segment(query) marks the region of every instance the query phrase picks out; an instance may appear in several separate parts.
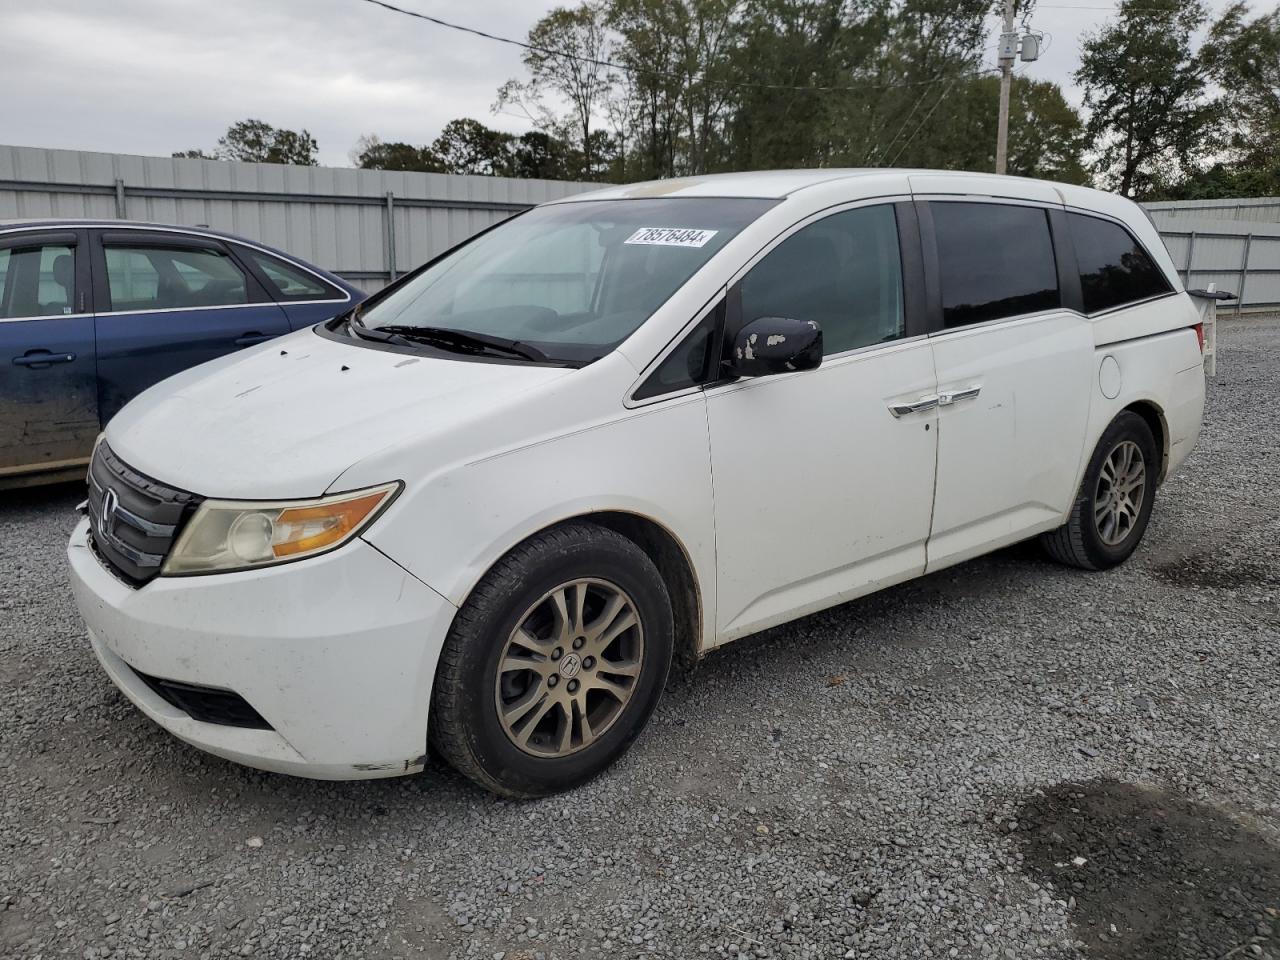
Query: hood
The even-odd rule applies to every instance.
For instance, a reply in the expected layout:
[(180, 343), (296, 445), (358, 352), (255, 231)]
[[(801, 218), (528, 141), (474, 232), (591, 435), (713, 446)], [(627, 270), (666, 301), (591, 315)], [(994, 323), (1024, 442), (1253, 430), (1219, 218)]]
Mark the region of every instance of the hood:
[(390, 445), (456, 428), (460, 423), (489, 414), (516, 396), (573, 373), (563, 368), (432, 357), (374, 349), (327, 339), (308, 329), (200, 366), (157, 384), (126, 405), (107, 426), (106, 439), (118, 456), (138, 470), (168, 484), (208, 497), (239, 499), (274, 499), (319, 496), (350, 465)]

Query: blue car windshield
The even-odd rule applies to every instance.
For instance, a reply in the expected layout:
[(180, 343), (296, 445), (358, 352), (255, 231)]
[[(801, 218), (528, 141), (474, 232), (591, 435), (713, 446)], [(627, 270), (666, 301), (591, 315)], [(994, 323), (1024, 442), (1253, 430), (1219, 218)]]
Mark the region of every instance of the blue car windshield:
[(552, 361), (580, 364), (598, 359), (620, 344), (736, 234), (778, 201), (749, 198), (655, 198), (572, 202), (539, 207), (514, 218), (451, 253), (359, 312), (365, 328), (394, 330), (411, 337), (416, 329), (440, 329), (526, 345)]

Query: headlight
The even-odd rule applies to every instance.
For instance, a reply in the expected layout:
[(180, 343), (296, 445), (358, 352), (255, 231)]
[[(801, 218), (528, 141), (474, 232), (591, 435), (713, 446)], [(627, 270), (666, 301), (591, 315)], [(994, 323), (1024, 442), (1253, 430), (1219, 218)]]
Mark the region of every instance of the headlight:
[(162, 575), (184, 575), (248, 569), (301, 559), (332, 550), (358, 535), (394, 498), (402, 488), (399, 482), (315, 499), (284, 502), (254, 502), (223, 500), (205, 500), (187, 525), (162, 568)]

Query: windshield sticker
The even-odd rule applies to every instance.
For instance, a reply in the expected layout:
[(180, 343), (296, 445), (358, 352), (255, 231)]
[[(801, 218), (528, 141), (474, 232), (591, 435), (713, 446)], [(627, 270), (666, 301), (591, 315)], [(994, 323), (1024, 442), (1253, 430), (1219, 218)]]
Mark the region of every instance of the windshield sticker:
[(701, 248), (719, 231), (688, 228), (644, 227), (632, 234), (624, 243), (629, 244), (660, 245)]

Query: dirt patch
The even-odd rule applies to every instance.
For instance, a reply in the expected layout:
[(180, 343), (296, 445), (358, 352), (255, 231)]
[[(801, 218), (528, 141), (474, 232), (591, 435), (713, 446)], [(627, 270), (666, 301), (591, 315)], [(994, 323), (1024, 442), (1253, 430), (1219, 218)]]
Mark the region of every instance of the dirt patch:
[(1235, 557), (1197, 553), (1166, 562), (1155, 567), (1154, 572), (1157, 577), (1178, 586), (1193, 588), (1209, 588), (1236, 589), (1261, 586), (1280, 586), (1280, 563), (1265, 557)]
[(1026, 870), (1040, 881), (1052, 883), (1060, 899), (1074, 898), (1073, 918), (1090, 956), (1131, 960), (1173, 960), (1177, 958), (1280, 958), (1280, 849), (1257, 831), (1221, 811), (1166, 792), (1108, 781), (1083, 784), (1059, 784), (1026, 801), (1018, 817)]

